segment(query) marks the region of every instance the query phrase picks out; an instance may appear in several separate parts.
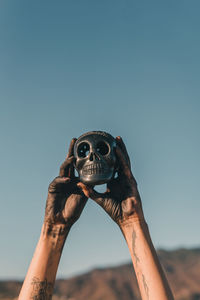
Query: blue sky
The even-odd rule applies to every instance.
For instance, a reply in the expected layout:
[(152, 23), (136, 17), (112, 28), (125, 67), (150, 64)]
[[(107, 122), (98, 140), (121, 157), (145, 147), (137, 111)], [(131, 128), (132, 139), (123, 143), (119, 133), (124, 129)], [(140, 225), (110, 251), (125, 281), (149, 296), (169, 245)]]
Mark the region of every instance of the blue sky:
[[(0, 151), (0, 177), (1, 185), (0, 194), (1, 204), (0, 221), (1, 235), (0, 278), (24, 278), (42, 227), (48, 185), (53, 178), (58, 175), (59, 166), (65, 158), (70, 139), (90, 130), (106, 130), (114, 136), (121, 135), (126, 143), (131, 158), (134, 174), (137, 179), (142, 198), (144, 211), (155, 246), (170, 249), (178, 247), (199, 247), (200, 210), (199, 191), (200, 165), (199, 117), (200, 105), (200, 70), (199, 1), (186, 1), (182, 0), (170, 1), (121, 1), (117, 0), (101, 1), (26, 1), (2, 0), (0, 4)], [(98, 206), (90, 199), (80, 219), (71, 231), (64, 250), (58, 272), (58, 276), (70, 276), (97, 266), (123, 263), (129, 260), (128, 249), (118, 228)]]

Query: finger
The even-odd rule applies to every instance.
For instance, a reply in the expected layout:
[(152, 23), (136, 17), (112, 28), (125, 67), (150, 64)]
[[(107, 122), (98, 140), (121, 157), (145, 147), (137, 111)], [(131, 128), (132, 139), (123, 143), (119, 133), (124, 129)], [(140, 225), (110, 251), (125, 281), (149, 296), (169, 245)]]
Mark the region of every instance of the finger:
[(59, 177), (59, 176), (55, 178), (50, 184), (48, 189), (50, 193), (52, 193), (57, 192), (55, 191), (59, 188), (58, 187), (64, 184), (67, 184), (70, 180), (70, 178), (66, 177)]
[(65, 183), (70, 181), (70, 178), (66, 177), (61, 177), (59, 176), (57, 177), (51, 182), (55, 184), (54, 185)]
[[(68, 159), (70, 157), (74, 155), (74, 146), (77, 139), (75, 138), (73, 138), (70, 143), (70, 144), (67, 156), (66, 158)], [(68, 175), (70, 178), (74, 178), (75, 176), (74, 166), (72, 163), (71, 166), (70, 165)]]
[[(74, 163), (72, 163), (69, 168), (69, 173), (68, 173), (70, 178), (75, 178), (75, 174)], [(74, 162), (74, 161), (73, 160), (73, 162)]]
[(70, 167), (72, 167), (74, 160), (74, 156), (67, 158), (63, 163), (60, 168), (59, 176), (64, 177), (70, 177), (70, 171), (69, 173)]
[(124, 174), (129, 178), (133, 177), (132, 176), (131, 169), (130, 169), (128, 161), (126, 159), (124, 154), (119, 146), (117, 146), (116, 149), (116, 154), (118, 159), (119, 165), (119, 176), (121, 172), (122, 173)]
[(81, 182), (80, 181), (77, 185), (79, 186), (87, 198), (91, 198), (93, 200), (101, 206), (104, 207), (105, 198), (106, 199), (108, 199), (109, 195), (109, 193), (107, 192), (103, 193), (99, 193), (95, 191), (93, 187), (90, 187), (86, 185)]
[(130, 168), (131, 168), (131, 164), (129, 156), (125, 145), (122, 138), (119, 136), (117, 138), (116, 136), (116, 141), (118, 146), (120, 147), (123, 152), (128, 163)]
[(70, 144), (67, 156), (66, 158), (68, 158), (74, 155), (74, 145), (77, 139), (75, 138), (73, 138), (70, 143)]

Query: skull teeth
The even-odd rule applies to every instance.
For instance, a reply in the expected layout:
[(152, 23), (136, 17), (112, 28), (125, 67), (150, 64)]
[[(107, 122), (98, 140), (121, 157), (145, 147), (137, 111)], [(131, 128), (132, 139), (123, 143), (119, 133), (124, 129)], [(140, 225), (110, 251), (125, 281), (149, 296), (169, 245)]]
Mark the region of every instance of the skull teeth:
[(98, 174), (102, 174), (106, 173), (107, 169), (108, 168), (106, 168), (100, 163), (95, 163), (97, 164), (92, 164), (84, 167), (83, 170), (83, 174), (86, 175)]

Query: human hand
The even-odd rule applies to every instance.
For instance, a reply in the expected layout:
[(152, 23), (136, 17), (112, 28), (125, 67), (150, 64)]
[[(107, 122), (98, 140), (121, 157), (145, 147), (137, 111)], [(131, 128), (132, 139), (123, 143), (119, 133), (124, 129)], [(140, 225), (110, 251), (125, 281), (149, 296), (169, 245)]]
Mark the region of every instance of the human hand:
[(119, 166), (118, 171), (118, 177), (111, 180), (107, 185), (107, 189), (105, 193), (99, 193), (95, 191), (93, 187), (85, 185), (81, 182), (77, 184), (83, 191), (86, 196), (96, 201), (99, 205), (103, 207), (104, 209), (117, 224), (121, 226), (127, 223), (136, 221), (144, 220), (144, 218), (140, 196), (137, 188), (137, 184), (135, 179), (131, 171), (131, 166), (129, 157), (124, 143), (121, 137), (116, 138), (117, 145), (116, 150), (116, 154)]
[(48, 195), (46, 204), (45, 215), (45, 223), (53, 226), (56, 225), (62, 224), (69, 228), (77, 221), (87, 201), (87, 198), (79, 187), (78, 188), (79, 179), (75, 177), (74, 170), (73, 162), (74, 162), (73, 150), (76, 139), (72, 139), (69, 149), (68, 155), (63, 163), (60, 168), (59, 176), (54, 179), (50, 184), (48, 190)]

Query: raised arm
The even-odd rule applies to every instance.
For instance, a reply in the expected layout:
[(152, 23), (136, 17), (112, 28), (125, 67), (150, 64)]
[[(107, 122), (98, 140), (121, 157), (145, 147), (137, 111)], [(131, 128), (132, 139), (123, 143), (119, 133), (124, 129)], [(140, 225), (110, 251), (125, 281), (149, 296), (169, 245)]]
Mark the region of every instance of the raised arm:
[(45, 214), (44, 223), (42, 227), (41, 234), (32, 260), (22, 287), (18, 300), (40, 300), (44, 299), (49, 300), (52, 298), (53, 289), (59, 262), (64, 244), (71, 227), (78, 219), (87, 201), (87, 197), (85, 196), (77, 185), (78, 179), (74, 177), (73, 156), (73, 150), (75, 139), (73, 139), (70, 145), (69, 152), (66, 159), (60, 168), (60, 173), (49, 186)]
[(107, 190), (105, 194), (98, 193), (91, 187), (87, 186), (82, 183), (79, 184), (86, 196), (91, 198), (104, 208), (104, 209), (119, 226), (125, 238), (129, 248), (138, 283), (142, 299), (145, 300), (174, 300), (173, 296), (151, 240), (147, 224), (146, 224), (142, 208), (140, 196), (137, 187), (136, 181), (132, 174), (131, 169), (130, 160), (124, 144), (121, 138), (117, 137), (117, 144), (116, 153), (119, 165), (118, 177), (113, 179), (107, 186)]

